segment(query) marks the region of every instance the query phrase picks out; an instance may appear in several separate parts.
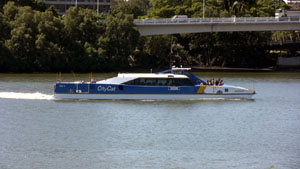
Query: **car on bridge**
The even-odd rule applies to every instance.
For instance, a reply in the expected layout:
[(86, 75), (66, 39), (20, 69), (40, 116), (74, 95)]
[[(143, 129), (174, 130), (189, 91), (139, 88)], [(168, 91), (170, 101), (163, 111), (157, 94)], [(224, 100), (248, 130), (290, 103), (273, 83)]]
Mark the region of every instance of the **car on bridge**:
[(295, 21), (299, 21), (300, 19), (300, 11), (298, 10), (289, 10), (277, 9), (275, 12), (275, 18), (276, 18), (280, 21), (289, 21), (287, 20)]
[(171, 18), (172, 22), (177, 23), (178, 22), (179, 23), (183, 23), (188, 22), (188, 16), (186, 15), (176, 15)]

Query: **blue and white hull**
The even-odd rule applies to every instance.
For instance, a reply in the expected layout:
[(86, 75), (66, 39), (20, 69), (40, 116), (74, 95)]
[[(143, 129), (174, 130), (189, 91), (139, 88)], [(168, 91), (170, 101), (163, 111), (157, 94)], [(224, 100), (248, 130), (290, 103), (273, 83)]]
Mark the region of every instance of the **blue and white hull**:
[(55, 99), (71, 99), (78, 100), (76, 99), (85, 100), (197, 100), (216, 99), (252, 99), (253, 94), (225, 94), (221, 95), (217, 94), (54, 94)]

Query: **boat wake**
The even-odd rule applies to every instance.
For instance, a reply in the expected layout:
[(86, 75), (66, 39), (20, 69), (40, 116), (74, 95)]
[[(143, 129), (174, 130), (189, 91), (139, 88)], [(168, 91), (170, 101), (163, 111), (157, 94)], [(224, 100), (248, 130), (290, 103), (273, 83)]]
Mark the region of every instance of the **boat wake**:
[(35, 93), (25, 93), (9, 92), (0, 92), (0, 100), (1, 98), (8, 99), (23, 99), (40, 100), (52, 100), (54, 98), (53, 95), (49, 95), (37, 92)]

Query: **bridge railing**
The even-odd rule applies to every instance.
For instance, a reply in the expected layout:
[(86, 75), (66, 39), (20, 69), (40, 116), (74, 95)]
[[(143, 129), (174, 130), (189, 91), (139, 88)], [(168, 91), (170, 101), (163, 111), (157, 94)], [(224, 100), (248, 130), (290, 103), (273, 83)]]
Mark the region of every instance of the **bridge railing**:
[(290, 40), (274, 40), (269, 42), (270, 45), (276, 45), (291, 44), (300, 43), (300, 38), (295, 37), (297, 38)]
[(298, 17), (278, 17), (280, 18), (272, 17), (232, 17), (212, 18), (178, 18), (174, 19), (168, 18), (153, 18), (139, 19), (135, 19), (134, 22), (137, 25), (141, 25), (170, 24), (199, 24), (220, 23), (262, 23), (283, 22), (300, 22), (300, 16)]

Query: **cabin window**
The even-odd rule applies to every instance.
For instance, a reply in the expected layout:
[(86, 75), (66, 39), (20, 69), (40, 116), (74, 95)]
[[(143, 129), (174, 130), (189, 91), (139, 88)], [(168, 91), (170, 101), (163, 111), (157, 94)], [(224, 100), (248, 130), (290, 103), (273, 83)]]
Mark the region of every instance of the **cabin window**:
[(183, 74), (183, 71), (181, 70), (173, 70), (173, 73), (176, 74)]
[(173, 85), (176, 86), (190, 86), (195, 85), (188, 79), (175, 79), (177, 78), (173, 79)]
[(159, 86), (167, 86), (167, 81), (168, 83), (167, 79), (158, 79), (157, 84)]
[(144, 85), (151, 86), (156, 86), (157, 81), (156, 83), (157, 80), (155, 79), (146, 79), (146, 84)]
[(225, 92), (228, 92), (228, 88), (225, 88)]
[(136, 79), (135, 81), (135, 85), (145, 85), (146, 83), (146, 79), (142, 78), (140, 79)]
[(194, 85), (192, 81), (190, 79), (184, 78), (137, 78), (139, 79), (132, 80), (124, 83), (124, 84), (131, 85), (135, 85), (152, 86), (192, 86)]

